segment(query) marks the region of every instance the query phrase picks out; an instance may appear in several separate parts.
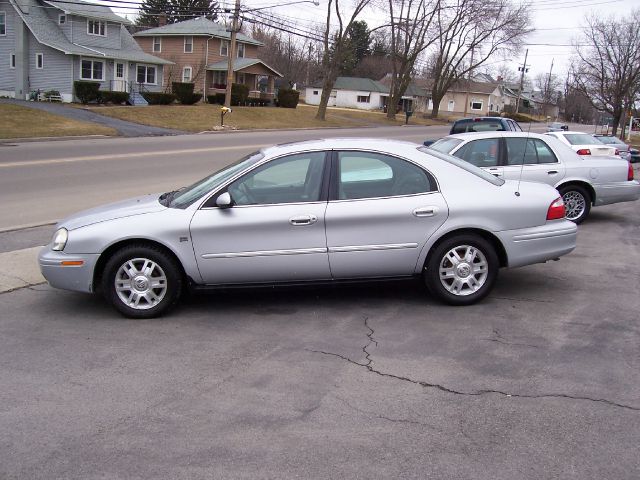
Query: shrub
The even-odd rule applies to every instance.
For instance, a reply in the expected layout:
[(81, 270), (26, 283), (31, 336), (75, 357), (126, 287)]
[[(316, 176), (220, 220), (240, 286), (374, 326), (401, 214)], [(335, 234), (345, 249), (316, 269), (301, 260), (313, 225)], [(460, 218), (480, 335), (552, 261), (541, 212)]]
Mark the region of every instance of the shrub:
[(244, 105), (246, 103), (249, 93), (249, 87), (243, 84), (232, 84), (231, 93), (231, 105), (234, 106)]
[(130, 95), (126, 92), (116, 91), (100, 91), (99, 94), (102, 103), (108, 103), (110, 102), (114, 104), (121, 104), (127, 101)]
[(283, 89), (281, 88), (278, 93), (278, 106), (284, 108), (296, 108), (299, 100), (299, 96), (300, 92), (296, 90), (292, 89)]
[(95, 101), (99, 99), (99, 90), (100, 84), (99, 82), (83, 81), (74, 81), (74, 91), (76, 96), (82, 104), (87, 104), (92, 101)]
[(179, 102), (184, 105), (191, 105), (196, 103), (202, 98), (202, 94), (194, 94), (194, 84), (186, 82), (172, 82), (172, 89), (173, 93), (176, 97)]
[(168, 105), (174, 102), (176, 98), (174, 94), (170, 93), (154, 92), (145, 92), (141, 94), (145, 100), (151, 105)]
[(204, 94), (198, 93), (193, 93), (189, 96), (183, 96), (183, 98), (179, 99), (180, 103), (184, 105), (192, 105), (198, 102), (202, 99), (203, 95)]
[(514, 120), (517, 122), (527, 123), (532, 122), (539, 122), (535, 118), (520, 114), (521, 113), (508, 113), (504, 112), (500, 115), (502, 116)]
[(216, 104), (223, 105), (225, 100), (225, 94), (221, 93), (215, 93), (217, 94), (209, 95), (207, 97), (207, 102), (211, 104)]

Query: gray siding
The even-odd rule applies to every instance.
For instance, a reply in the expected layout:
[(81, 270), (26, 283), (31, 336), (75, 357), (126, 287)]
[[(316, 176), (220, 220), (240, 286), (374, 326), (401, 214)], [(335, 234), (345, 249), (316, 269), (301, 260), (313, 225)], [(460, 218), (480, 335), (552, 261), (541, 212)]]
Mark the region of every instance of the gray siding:
[[(71, 94), (72, 90), (72, 57), (61, 52), (41, 44), (40, 44), (30, 32), (29, 37), (29, 89), (45, 91), (50, 90), (57, 90), (64, 94)], [(43, 69), (36, 69), (36, 53), (43, 53)]]
[[(104, 62), (104, 81), (99, 82), (101, 90), (111, 90), (115, 88), (113, 83), (115, 70), (115, 64), (117, 61), (97, 57), (81, 56), (83, 57), (74, 56), (73, 66), (74, 74), (74, 81), (81, 80), (80, 76), (81, 70), (81, 60), (83, 59)], [(162, 80), (163, 70), (162, 65), (154, 65), (157, 70), (157, 85), (144, 85), (143, 88), (148, 91), (162, 91)], [(129, 82), (137, 83), (137, 63), (133, 62), (129, 62), (128, 79)]]
[(45, 10), (52, 23), (56, 25), (63, 33), (68, 40), (72, 42), (72, 27), (71, 16), (69, 15), (66, 16), (66, 22), (60, 26), (59, 22), (59, 15), (65, 13), (61, 10), (49, 8)]
[(0, 36), (0, 90), (5, 91), (13, 91), (15, 87), (15, 69), (10, 69), (10, 54), (15, 52), (15, 24), (17, 15), (11, 5), (7, 1), (0, 0), (0, 10), (6, 14), (6, 36)]
[(106, 31), (106, 36), (87, 35), (87, 23), (88, 19), (84, 17), (74, 16), (70, 15), (66, 20), (71, 24), (72, 28), (70, 42), (90, 47), (117, 49), (121, 49), (120, 23), (107, 22)]

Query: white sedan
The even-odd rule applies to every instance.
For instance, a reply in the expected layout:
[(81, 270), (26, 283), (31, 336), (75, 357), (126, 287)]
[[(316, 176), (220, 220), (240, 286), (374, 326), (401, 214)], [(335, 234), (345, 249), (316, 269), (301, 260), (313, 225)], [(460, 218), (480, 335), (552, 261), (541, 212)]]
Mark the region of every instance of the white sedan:
[(451, 135), (440, 140), (429, 147), (434, 150), (453, 155), (482, 168), (496, 176), (508, 180), (534, 181), (548, 184), (556, 188), (562, 196), (566, 207), (566, 218), (580, 224), (588, 215), (592, 206), (597, 206), (636, 200), (640, 197), (640, 184), (633, 179), (633, 169), (630, 163), (617, 157), (594, 157), (580, 156), (559, 140), (548, 134), (541, 134), (513, 132), (488, 132)]
[(558, 139), (568, 146), (579, 155), (586, 156), (619, 156), (620, 154), (619, 150), (613, 146), (606, 145), (595, 137), (587, 133), (571, 131), (555, 131), (547, 133), (547, 135), (552, 136)]

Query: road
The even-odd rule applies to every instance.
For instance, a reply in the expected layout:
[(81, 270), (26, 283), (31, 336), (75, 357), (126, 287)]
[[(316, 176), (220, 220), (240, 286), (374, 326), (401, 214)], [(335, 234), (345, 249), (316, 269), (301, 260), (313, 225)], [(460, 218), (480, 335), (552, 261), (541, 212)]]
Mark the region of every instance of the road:
[[(191, 183), (250, 152), (265, 146), (281, 143), (326, 137), (385, 137), (422, 143), (425, 138), (440, 138), (448, 133), (448, 126), (424, 127), (418, 126), (394, 127), (246, 132), (161, 137), (113, 138), (25, 143), (0, 143), (0, 225), (0, 231), (23, 226), (54, 222), (73, 212), (107, 202), (148, 193), (172, 190)], [(543, 131), (545, 125), (534, 125), (530, 131)]]

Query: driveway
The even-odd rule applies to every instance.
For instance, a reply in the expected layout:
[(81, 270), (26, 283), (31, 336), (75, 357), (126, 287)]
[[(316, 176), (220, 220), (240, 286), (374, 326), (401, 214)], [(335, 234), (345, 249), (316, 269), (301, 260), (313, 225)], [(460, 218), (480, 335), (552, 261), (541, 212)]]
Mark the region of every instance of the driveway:
[[(32, 102), (10, 99), (0, 99), (0, 103), (9, 103), (26, 107), (45, 111), (57, 115), (80, 121), (96, 123), (117, 130), (119, 135), (129, 137), (177, 135), (185, 133), (183, 131), (144, 125), (126, 121), (101, 115), (92, 111), (68, 106), (60, 103), (40, 102)], [(145, 108), (143, 107), (130, 107), (133, 108)]]

